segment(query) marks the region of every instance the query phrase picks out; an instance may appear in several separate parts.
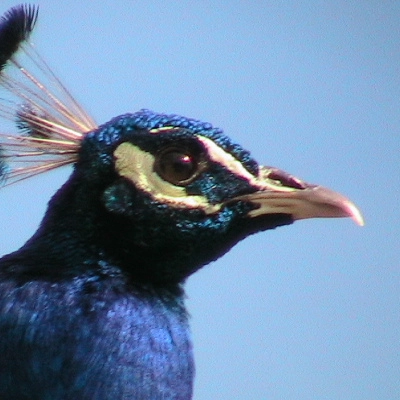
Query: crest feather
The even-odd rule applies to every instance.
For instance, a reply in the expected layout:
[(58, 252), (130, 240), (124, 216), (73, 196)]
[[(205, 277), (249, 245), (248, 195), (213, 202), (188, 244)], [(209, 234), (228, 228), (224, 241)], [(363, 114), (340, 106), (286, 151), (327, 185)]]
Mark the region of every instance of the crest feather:
[(30, 5), (21, 5), (12, 8), (4, 14), (0, 20), (0, 72), (9, 60), (19, 48), (21, 43), (28, 40), (36, 22), (38, 13), (38, 8)]
[[(94, 121), (78, 103), (57, 77), (28, 40), (36, 22), (38, 13), (38, 8), (31, 5), (22, 5), (13, 8), (6, 12), (0, 20), (0, 86), (5, 94), (0, 97), (0, 116), (14, 122), (19, 134), (5, 133), (0, 133), (0, 178), (7, 185), (52, 169), (75, 162), (81, 141), (86, 134), (98, 126)], [(22, 57), (30, 65), (29, 69), (24, 67), (19, 54), (15, 55), (19, 49)]]

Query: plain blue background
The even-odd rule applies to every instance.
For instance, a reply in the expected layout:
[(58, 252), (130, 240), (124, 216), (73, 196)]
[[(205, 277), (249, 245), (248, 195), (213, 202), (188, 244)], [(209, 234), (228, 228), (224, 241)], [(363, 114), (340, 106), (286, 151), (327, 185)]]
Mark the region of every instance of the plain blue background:
[[(101, 124), (119, 114), (146, 108), (198, 118), (224, 128), (226, 133), (251, 151), (260, 162), (282, 168), (308, 181), (325, 185), (348, 195), (364, 212), (366, 227), (360, 228), (348, 219), (303, 221), (246, 239), (220, 260), (208, 266), (189, 279), (187, 289), (197, 364), (195, 400), (226, 399), (264, 400), (269, 399), (363, 399), (400, 399), (400, 274), (399, 264), (400, 110), (400, 3), (396, 1), (198, 1), (60, 1), (44, 0), (40, 3), (40, 19), (33, 39), (42, 54), (74, 94)], [(1, 254), (17, 249), (35, 231), (50, 197), (67, 178), (70, 169), (67, 168), (0, 190)], [(2, 0), (2, 11), (17, 3)]]

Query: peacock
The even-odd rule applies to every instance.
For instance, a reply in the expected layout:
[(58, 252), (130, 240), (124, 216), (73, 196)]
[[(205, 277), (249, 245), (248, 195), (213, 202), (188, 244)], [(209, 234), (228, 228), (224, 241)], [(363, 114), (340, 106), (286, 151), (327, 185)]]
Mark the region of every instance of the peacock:
[[(0, 22), (0, 84), (2, 88), (1, 116), (15, 122), (17, 133), (1, 134), (0, 173), (4, 186), (65, 165), (73, 165), (71, 176), (49, 202), (47, 211), (36, 233), (18, 250), (0, 259), (0, 400), (161, 399), (190, 400), (192, 396), (195, 371), (184, 288), (185, 280), (203, 266), (220, 257), (241, 240), (252, 234), (292, 223), (296, 220), (319, 217), (351, 217), (361, 226), (364, 220), (355, 205), (345, 197), (321, 186), (310, 184), (277, 168), (260, 165), (248, 152), (211, 124), (173, 114), (157, 113), (147, 109), (121, 115), (101, 125), (95, 123), (53, 73), (29, 40), (38, 16), (38, 7), (20, 4), (6, 12)], [(23, 66), (23, 57), (36, 72)]]

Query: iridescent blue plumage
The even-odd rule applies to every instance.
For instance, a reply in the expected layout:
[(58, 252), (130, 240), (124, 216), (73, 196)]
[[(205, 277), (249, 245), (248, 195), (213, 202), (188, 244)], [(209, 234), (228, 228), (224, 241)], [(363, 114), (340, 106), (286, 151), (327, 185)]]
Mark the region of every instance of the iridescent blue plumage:
[[(145, 111), (116, 118), (87, 135), (82, 143), (78, 161), (70, 179), (50, 202), (48, 211), (38, 231), (20, 250), (3, 258), (0, 262), (0, 326), (0, 350), (3, 356), (0, 366), (0, 399), (23, 398), (23, 393), (33, 392), (31, 399), (74, 399), (78, 398), (113, 399), (191, 399), (194, 372), (191, 343), (181, 285), (187, 276), (221, 254), (249, 232), (242, 217), (254, 206), (239, 201), (209, 216), (199, 209), (172, 208), (134, 187), (127, 179), (118, 177), (113, 154), (120, 144), (128, 142), (154, 151), (170, 142), (195, 140), (197, 134), (222, 139), (229, 149), (229, 139), (209, 125), (175, 116), (169, 117)], [(255, 191), (248, 183), (229, 174), (222, 165), (211, 165), (188, 189), (204, 196), (215, 203), (239, 193)], [(151, 129), (163, 127), (163, 123), (176, 129), (153, 135)], [(280, 218), (281, 223), (289, 222), (288, 218)]]
[[(228, 136), (224, 135), (222, 129), (213, 127), (210, 123), (174, 114), (167, 114), (157, 113), (147, 109), (143, 109), (132, 114), (126, 114), (115, 118), (110, 121), (107, 126), (111, 124), (113, 128), (107, 128), (113, 130), (115, 126), (126, 126), (132, 129), (134, 128), (146, 130), (150, 130), (169, 126), (177, 128), (188, 129), (192, 135), (199, 133), (213, 140), (217, 144), (240, 160), (247, 169), (255, 176), (258, 172), (258, 163), (251, 157), (250, 153), (238, 144), (234, 143)], [(110, 135), (109, 129), (106, 135)]]
[(334, 192), (304, 182), (275, 168), (259, 166), (248, 152), (210, 124), (176, 115), (161, 114), (146, 110), (120, 116), (100, 126), (96, 125), (50, 72), (52, 82), (58, 85), (67, 101), (60, 101), (35, 77), (22, 68), (13, 58), (22, 41), (29, 36), (36, 18), (35, 7), (20, 6), (11, 10), (0, 22), (0, 48), (0, 70), (9, 60), (22, 73), (23, 83), (2, 77), (0, 85), (16, 97), (16, 110), (0, 106), (0, 112), (17, 120), (17, 127), (24, 135), (1, 135), (0, 176), (4, 176), (7, 161), (27, 160), (29, 166), (10, 168), (9, 175), (13, 182), (67, 164), (73, 164), (73, 172), (68, 180), (49, 202), (47, 211), (36, 233), (18, 250), (0, 259), (0, 400), (74, 400), (78, 399), (113, 400), (126, 399), (191, 400), (193, 391), (194, 366), (183, 285), (188, 277), (201, 267), (221, 256), (239, 241), (251, 234), (291, 223), (297, 219), (326, 216), (332, 217), (351, 216), (360, 222), (361, 216), (353, 204)]

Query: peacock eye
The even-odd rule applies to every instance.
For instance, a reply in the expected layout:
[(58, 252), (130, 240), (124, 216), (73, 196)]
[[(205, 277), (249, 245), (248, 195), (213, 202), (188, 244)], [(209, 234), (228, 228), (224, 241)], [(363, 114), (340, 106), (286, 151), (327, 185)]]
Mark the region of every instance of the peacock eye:
[(155, 169), (156, 173), (164, 180), (178, 186), (184, 186), (188, 183), (195, 177), (196, 177), (199, 169), (199, 164), (197, 156), (186, 150), (175, 148), (170, 148), (161, 152), (156, 158)]

